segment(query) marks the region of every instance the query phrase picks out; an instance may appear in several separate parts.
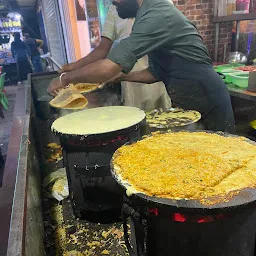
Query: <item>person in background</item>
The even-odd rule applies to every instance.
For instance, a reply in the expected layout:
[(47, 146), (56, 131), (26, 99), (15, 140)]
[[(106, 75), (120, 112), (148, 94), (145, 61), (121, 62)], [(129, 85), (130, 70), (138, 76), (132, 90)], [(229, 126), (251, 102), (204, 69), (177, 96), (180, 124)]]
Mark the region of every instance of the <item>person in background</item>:
[(21, 81), (25, 80), (27, 79), (27, 75), (32, 72), (32, 70), (30, 60), (31, 54), (30, 50), (28, 46), (25, 42), (21, 41), (20, 34), (19, 32), (15, 32), (14, 35), (14, 40), (11, 45), (11, 48), (12, 54), (16, 61), (18, 76), (18, 82), (21, 83)]
[[(123, 39), (129, 37), (131, 32), (134, 21), (133, 19), (121, 19), (118, 15), (115, 6), (111, 5), (109, 9), (105, 24), (103, 30), (102, 35), (102, 39), (98, 47), (87, 56), (81, 59), (76, 62), (70, 64), (64, 65), (60, 72), (61, 73), (68, 72), (84, 67), (93, 62), (106, 58), (110, 50), (116, 46)], [(127, 82), (121, 82), (122, 86), (122, 94), (124, 105), (137, 107), (146, 111), (151, 110), (155, 108), (171, 108), (171, 101), (166, 91), (164, 84), (160, 82), (152, 84), (135, 83)], [(137, 62), (133, 70), (134, 71), (141, 70), (148, 67), (147, 55)]]
[(29, 33), (25, 33), (24, 36), (24, 42), (29, 46), (31, 54), (31, 58), (35, 73), (42, 72), (43, 72), (43, 70), (41, 60), (40, 53), (39, 49), (42, 49), (44, 44), (43, 40), (31, 38)]

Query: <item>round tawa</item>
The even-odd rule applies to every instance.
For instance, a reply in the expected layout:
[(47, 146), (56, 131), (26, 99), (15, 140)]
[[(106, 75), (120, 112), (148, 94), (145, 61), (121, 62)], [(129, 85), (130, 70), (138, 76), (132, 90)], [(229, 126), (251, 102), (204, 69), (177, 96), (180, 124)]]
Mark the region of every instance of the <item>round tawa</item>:
[[(208, 204), (202, 203), (201, 199), (186, 199), (164, 198), (153, 196), (148, 195), (140, 191), (130, 184), (127, 180), (123, 179), (121, 174), (119, 173), (120, 169), (118, 166), (114, 165), (114, 161), (117, 156), (118, 158), (118, 149), (114, 155), (111, 161), (111, 169), (112, 175), (123, 189), (124, 189), (128, 197), (135, 200), (139, 200), (145, 204), (152, 207), (168, 207), (169, 209), (173, 209), (173, 211), (181, 210), (189, 212), (200, 212), (204, 213), (208, 211), (217, 213), (221, 209), (227, 211), (230, 209), (239, 208), (243, 207), (249, 204), (256, 202), (256, 191), (255, 187), (246, 187), (242, 189), (238, 190), (233, 194), (222, 195), (209, 198), (203, 198), (213, 203)], [(214, 133), (221, 136), (238, 138), (238, 136), (233, 135), (221, 132), (203, 131), (204, 132), (212, 134)], [(252, 145), (256, 146), (256, 143), (246, 138), (245, 141)], [(130, 145), (135, 143), (128, 143), (125, 145)], [(192, 133), (198, 133), (196, 132), (189, 132)], [(157, 173), (157, 170), (153, 171)]]
[(171, 108), (169, 109), (155, 109), (151, 111), (146, 113), (146, 120), (149, 126), (155, 128), (162, 129), (178, 127), (183, 127), (197, 122), (201, 119), (201, 115), (198, 111), (190, 110), (185, 110), (177, 108)]
[(53, 122), (52, 127), (52, 131), (60, 134), (71, 135), (80, 135), (84, 136), (101, 134), (110, 133), (116, 131), (123, 130), (138, 124), (145, 119), (145, 115), (144, 111), (134, 107), (116, 106), (112, 106), (108, 107), (103, 107), (90, 109), (70, 114), (60, 118)]

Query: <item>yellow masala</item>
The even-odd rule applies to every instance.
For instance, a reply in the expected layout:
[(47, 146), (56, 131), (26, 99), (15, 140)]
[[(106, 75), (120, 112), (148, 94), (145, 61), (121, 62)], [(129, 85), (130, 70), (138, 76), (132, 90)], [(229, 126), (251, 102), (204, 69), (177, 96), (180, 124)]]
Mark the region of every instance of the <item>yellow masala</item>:
[(116, 172), (122, 180), (129, 183), (134, 191), (144, 193), (148, 195), (162, 198), (179, 199), (204, 199), (216, 196), (223, 195), (246, 188), (254, 188), (256, 185), (256, 146), (248, 142), (247, 138), (241, 137), (226, 137), (212, 133), (198, 132), (191, 133), (187, 132), (181, 132), (177, 133), (157, 134), (131, 145), (124, 146), (117, 150), (114, 156), (114, 168)]

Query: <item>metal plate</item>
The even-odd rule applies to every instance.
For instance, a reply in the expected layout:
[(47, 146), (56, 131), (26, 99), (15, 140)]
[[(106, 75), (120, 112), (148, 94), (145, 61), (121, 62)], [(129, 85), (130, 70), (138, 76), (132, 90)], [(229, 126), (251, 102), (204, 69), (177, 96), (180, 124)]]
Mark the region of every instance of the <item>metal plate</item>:
[[(162, 198), (155, 197), (146, 195), (142, 193), (136, 192), (131, 195), (131, 199), (139, 199), (150, 205), (163, 206), (163, 207), (168, 206), (169, 208), (173, 208), (173, 210), (177, 210), (177, 209), (185, 211), (193, 211), (197, 210), (205, 212), (208, 210), (212, 211), (215, 210), (224, 209), (229, 210), (230, 208), (239, 207), (245, 206), (251, 203), (256, 202), (256, 189), (252, 188), (245, 188), (235, 195), (229, 197), (227, 196), (223, 199), (229, 199), (218, 203), (209, 205), (203, 204), (198, 200), (187, 200), (183, 199), (179, 200)], [(120, 175), (116, 173), (113, 162), (114, 156), (111, 161), (111, 171), (112, 175), (116, 180), (121, 187), (126, 191), (132, 188), (132, 187), (128, 182), (123, 180)], [(238, 136), (229, 134), (222, 132), (205, 131), (201, 131), (201, 132), (214, 133), (226, 137), (240, 137)], [(256, 143), (248, 139), (247, 142), (256, 146)], [(134, 144), (132, 143), (127, 143), (126, 145)], [(213, 199), (217, 199), (221, 197), (216, 197)], [(209, 201), (213, 200), (209, 197)], [(193, 132), (198, 132), (200, 131), (190, 131)]]

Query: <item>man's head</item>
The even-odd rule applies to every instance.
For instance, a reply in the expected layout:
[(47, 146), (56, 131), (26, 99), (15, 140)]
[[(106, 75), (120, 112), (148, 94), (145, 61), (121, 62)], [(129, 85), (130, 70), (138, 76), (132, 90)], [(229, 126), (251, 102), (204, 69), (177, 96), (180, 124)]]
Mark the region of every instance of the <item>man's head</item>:
[(137, 12), (139, 8), (138, 0), (113, 0), (112, 3), (112, 4), (116, 6), (119, 17), (123, 19), (129, 18), (133, 18), (136, 17), (137, 13)]
[(29, 39), (30, 38), (30, 34), (29, 33), (25, 33), (24, 35), (24, 39)]
[(20, 33), (18, 32), (16, 32), (13, 34), (14, 38), (15, 41), (19, 41), (20, 39)]

